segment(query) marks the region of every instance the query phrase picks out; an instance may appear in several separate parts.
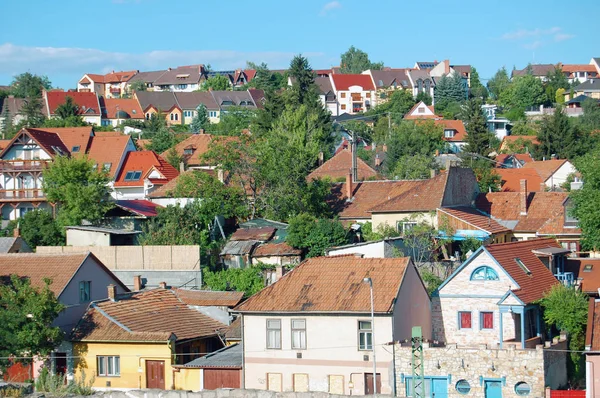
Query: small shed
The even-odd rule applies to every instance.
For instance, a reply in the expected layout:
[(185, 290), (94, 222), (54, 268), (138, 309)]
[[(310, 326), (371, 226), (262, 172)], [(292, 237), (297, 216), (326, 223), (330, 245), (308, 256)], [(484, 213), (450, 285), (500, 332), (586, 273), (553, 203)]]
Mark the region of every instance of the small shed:
[(229, 240), (226, 244), (220, 254), (221, 262), (228, 268), (244, 268), (248, 265), (251, 265), (251, 260), (250, 258), (252, 251), (259, 241), (255, 240), (245, 240), (241, 241), (235, 240)]
[[(176, 385), (176, 388), (188, 389), (193, 391), (204, 390), (214, 390), (224, 388), (240, 388), (241, 384), (243, 353), (242, 344), (234, 344), (223, 348), (219, 350), (196, 359), (181, 366), (178, 370), (181, 375), (175, 376), (185, 385)], [(199, 381), (198, 385), (192, 385)]]
[(135, 231), (119, 229), (91, 226), (66, 226), (66, 242), (67, 246), (116, 246), (135, 245), (137, 242), (137, 235), (141, 233), (140, 231)]

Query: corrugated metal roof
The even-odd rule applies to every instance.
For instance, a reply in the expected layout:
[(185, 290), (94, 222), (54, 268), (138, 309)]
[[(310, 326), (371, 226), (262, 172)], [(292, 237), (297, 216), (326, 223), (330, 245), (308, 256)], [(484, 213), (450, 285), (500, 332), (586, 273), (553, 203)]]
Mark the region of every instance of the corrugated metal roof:
[(255, 240), (248, 240), (246, 241), (231, 241), (227, 242), (220, 254), (221, 256), (226, 255), (241, 255), (250, 253), (255, 245), (259, 242)]

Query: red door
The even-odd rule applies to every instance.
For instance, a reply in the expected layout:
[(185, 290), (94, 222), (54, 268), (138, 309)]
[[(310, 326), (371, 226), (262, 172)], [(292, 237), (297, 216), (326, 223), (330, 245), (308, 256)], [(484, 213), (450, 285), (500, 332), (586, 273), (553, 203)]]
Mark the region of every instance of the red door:
[(165, 376), (164, 361), (146, 360), (146, 388), (158, 389), (165, 390)]
[(241, 386), (240, 380), (241, 374), (240, 369), (204, 369), (204, 389), (209, 390), (213, 390), (221, 388), (240, 388)]
[[(372, 395), (374, 394), (373, 389), (373, 374), (371, 373), (365, 373), (365, 395)], [(381, 394), (381, 374), (377, 373), (377, 394)]]

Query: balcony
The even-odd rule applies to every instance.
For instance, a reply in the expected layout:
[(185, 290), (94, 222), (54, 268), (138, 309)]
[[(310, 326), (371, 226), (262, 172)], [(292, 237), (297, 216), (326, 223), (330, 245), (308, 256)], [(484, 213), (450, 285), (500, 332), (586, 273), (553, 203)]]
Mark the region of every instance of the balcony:
[(574, 273), (572, 272), (560, 272), (554, 275), (556, 279), (564, 285), (568, 287), (573, 286), (575, 282)]
[(118, 87), (111, 87), (110, 89), (110, 93), (115, 94), (119, 94), (121, 93), (121, 89)]
[(44, 160), (2, 160), (0, 163), (0, 173), (11, 172), (41, 171), (51, 162)]
[(46, 199), (45, 195), (41, 188), (35, 188), (33, 189), (12, 189), (0, 190), (0, 202), (30, 201), (45, 201)]

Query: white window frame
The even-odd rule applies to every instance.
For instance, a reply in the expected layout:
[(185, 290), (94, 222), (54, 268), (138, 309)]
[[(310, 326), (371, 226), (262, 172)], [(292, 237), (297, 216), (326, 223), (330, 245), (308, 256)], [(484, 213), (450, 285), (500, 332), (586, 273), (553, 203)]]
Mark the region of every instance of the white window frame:
[(404, 222), (398, 222), (397, 227), (398, 231), (405, 235), (418, 225), (418, 222), (412, 221), (408, 221)]
[(91, 299), (91, 281), (80, 281), (79, 284), (79, 302), (82, 303), (89, 302)]
[[(371, 351), (373, 342), (373, 326), (371, 320), (358, 320), (357, 328), (358, 340), (358, 351)], [(366, 327), (367, 323), (369, 326), (368, 330)], [(364, 335), (364, 339), (360, 338)], [(370, 344), (369, 341), (369, 336), (370, 338)]]
[(455, 131), (451, 129), (447, 129), (445, 130), (444, 131), (444, 137), (447, 138), (453, 138), (455, 136), (454, 132)]
[(97, 376), (102, 377), (111, 377), (120, 376), (120, 356), (97, 356)]

